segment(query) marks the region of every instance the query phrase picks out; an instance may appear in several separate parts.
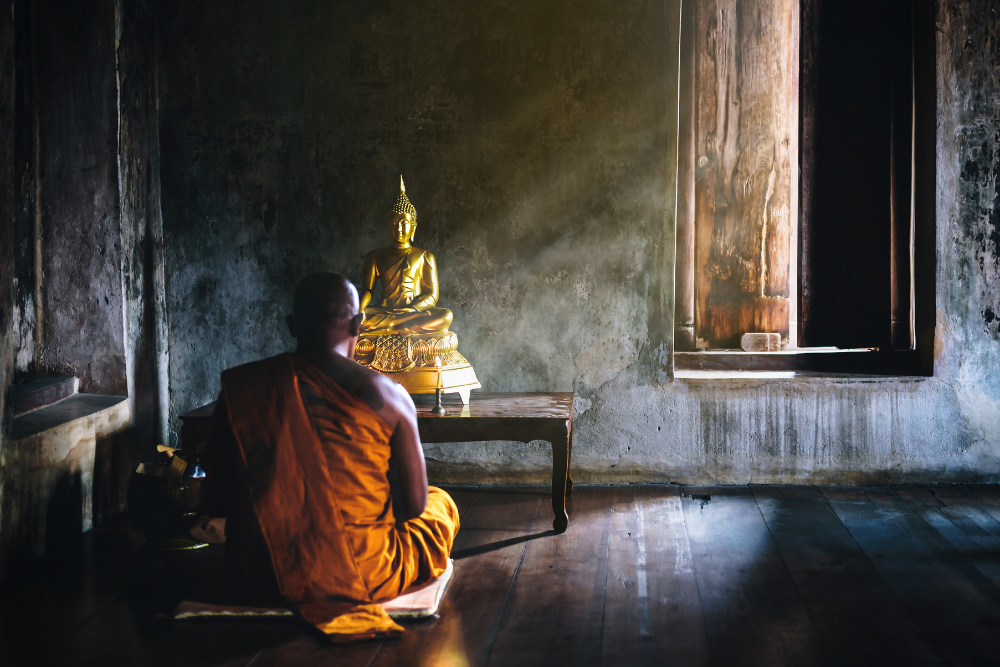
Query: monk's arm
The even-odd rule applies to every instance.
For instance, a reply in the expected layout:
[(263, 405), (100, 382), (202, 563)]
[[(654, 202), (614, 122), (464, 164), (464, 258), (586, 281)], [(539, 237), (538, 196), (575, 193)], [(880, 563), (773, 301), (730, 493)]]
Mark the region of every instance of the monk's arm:
[(206, 474), (200, 489), (199, 499), (202, 510), (213, 517), (226, 517), (235, 516), (238, 500), (239, 486), (237, 452), (238, 446), (231, 429), (223, 396), (219, 396), (212, 418), (213, 427), (211, 436), (205, 444), (201, 462)]
[(237, 444), (228, 420), (228, 413), (221, 395), (212, 416), (212, 433), (209, 440), (205, 443), (201, 463), (206, 473), (199, 492), (199, 504), (205, 514), (189, 528), (189, 534), (199, 541), (213, 543), (225, 542), (227, 517), (235, 517), (238, 501)]
[[(398, 473), (402, 506), (393, 510), (397, 520), (409, 520), (419, 516), (425, 511), (428, 494), (428, 485), (423, 451), (420, 443), (415, 410), (409, 396), (394, 396), (391, 402), (395, 404), (398, 420), (390, 444)], [(398, 389), (399, 394), (404, 390)]]
[(365, 257), (363, 269), (362, 285), (362, 289), (360, 293), (359, 312), (364, 312), (365, 308), (370, 304), (373, 296), (373, 291), (377, 277), (377, 269), (374, 256), (371, 253)]

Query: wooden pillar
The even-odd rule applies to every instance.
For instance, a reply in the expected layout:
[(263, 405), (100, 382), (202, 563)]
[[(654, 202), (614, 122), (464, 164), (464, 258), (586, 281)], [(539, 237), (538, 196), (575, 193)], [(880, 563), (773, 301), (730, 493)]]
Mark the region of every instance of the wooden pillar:
[(680, 52), (679, 105), (677, 232), (676, 251), (675, 333), (674, 345), (676, 350), (689, 351), (695, 349), (695, 160), (695, 59), (694, 54), (695, 0), (686, 0), (682, 3)]

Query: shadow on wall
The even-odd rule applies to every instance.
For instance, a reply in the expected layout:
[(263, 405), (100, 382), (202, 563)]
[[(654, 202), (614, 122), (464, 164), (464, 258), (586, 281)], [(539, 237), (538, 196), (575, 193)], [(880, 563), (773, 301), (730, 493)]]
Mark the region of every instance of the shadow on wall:
[(81, 535), (96, 523), (124, 510), (128, 474), (134, 464), (129, 458), (136, 449), (134, 430), (130, 426), (129, 401), (121, 400), (116, 404), (92, 414), (19, 439), (5, 441), (1, 459), (3, 485), (0, 497), (0, 578), (4, 577), (10, 570), (47, 554), (56, 555), (77, 545)]
[(59, 554), (77, 550), (84, 531), (90, 528), (90, 511), (84, 474), (77, 466), (67, 466), (57, 470), (49, 470), (41, 475), (14, 475), (7, 479), (4, 491), (2, 513), (2, 540), (6, 557), (5, 562), (0, 563), (0, 578), (20, 566), (31, 562), (46, 554)]
[(59, 471), (48, 496), (44, 529), (44, 548), (46, 554), (58, 554), (77, 547), (84, 531), (85, 502), (82, 476), (79, 470)]
[(124, 511), (127, 507), (127, 490), (129, 478), (139, 463), (140, 442), (144, 442), (137, 427), (131, 427), (119, 432), (97, 437), (96, 441), (92, 498), (94, 525), (98, 525)]

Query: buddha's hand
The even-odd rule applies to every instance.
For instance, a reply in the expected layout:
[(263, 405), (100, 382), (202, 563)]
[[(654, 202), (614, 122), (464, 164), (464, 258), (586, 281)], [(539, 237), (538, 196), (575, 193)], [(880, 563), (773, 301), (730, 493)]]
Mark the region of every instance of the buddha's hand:
[(424, 294), (411, 301), (411, 307), (415, 310), (420, 311), (424, 311), (436, 305), (436, 299), (434, 299), (432, 295)]

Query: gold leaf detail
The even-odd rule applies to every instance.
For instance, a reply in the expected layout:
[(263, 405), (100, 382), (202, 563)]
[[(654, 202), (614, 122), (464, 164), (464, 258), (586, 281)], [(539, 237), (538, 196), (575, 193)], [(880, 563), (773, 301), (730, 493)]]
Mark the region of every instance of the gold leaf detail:
[(374, 359), (370, 367), (378, 371), (391, 373), (404, 371), (414, 366), (414, 362), (411, 341), (407, 338), (398, 334), (386, 335), (376, 339)]

